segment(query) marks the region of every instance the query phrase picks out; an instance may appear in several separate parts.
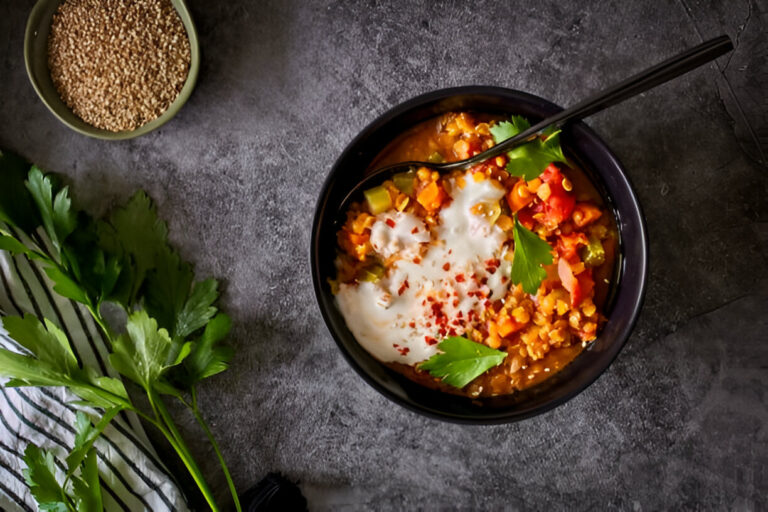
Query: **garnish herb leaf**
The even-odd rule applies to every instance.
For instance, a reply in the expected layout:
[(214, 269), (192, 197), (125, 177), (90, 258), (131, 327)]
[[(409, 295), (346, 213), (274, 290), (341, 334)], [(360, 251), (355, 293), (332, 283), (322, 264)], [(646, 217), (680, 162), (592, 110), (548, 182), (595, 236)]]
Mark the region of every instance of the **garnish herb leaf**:
[(71, 201), (68, 195), (68, 187), (61, 188), (54, 197), (53, 189), (54, 187), (51, 177), (45, 175), (37, 166), (32, 166), (27, 181), (27, 187), (37, 207), (45, 230), (56, 250), (60, 251), (64, 241), (74, 230), (77, 224), (76, 214), (71, 208)]
[(529, 294), (535, 294), (548, 273), (541, 266), (553, 263), (552, 250), (550, 245), (536, 234), (523, 226), (515, 214), (513, 231), (514, 243), (514, 251), (511, 272), (511, 279), (513, 283), (522, 285), (525, 292)]
[(443, 382), (458, 388), (462, 388), (489, 369), (499, 365), (508, 356), (506, 352), (492, 349), (482, 344), (474, 342), (462, 337), (446, 337), (437, 347), (442, 353), (435, 354), (428, 360), (420, 364), (420, 369), (425, 370), (435, 377), (442, 378)]
[(227, 369), (228, 361), (233, 357), (233, 350), (229, 347), (217, 345), (226, 337), (231, 327), (231, 320), (227, 315), (219, 313), (207, 324), (199, 341), (195, 343), (189, 356), (184, 362), (183, 370), (177, 378), (181, 383), (188, 387), (194, 386), (199, 381), (219, 373)]
[[(538, 138), (515, 148), (507, 153), (509, 160), (506, 170), (512, 175), (522, 177), (527, 181), (537, 178), (551, 162), (560, 162), (567, 163), (559, 142), (559, 131), (551, 130), (545, 131), (545, 139)], [(490, 131), (497, 144), (518, 134), (530, 127), (530, 123), (524, 118), (520, 116), (512, 116), (510, 121), (502, 121), (491, 127)]]
[(97, 424), (93, 426), (89, 417), (81, 411), (77, 411), (75, 428), (76, 432), (74, 448), (66, 458), (66, 462), (68, 470), (68, 475), (72, 475), (85, 459), (92, 447), (95, 441), (114, 417), (120, 412), (121, 408), (117, 407), (108, 408)]
[(72, 476), (72, 480), (73, 490), (72, 494), (75, 502), (77, 512), (99, 512), (103, 511), (103, 505), (102, 496), (98, 472), (96, 453), (94, 449), (89, 449), (81, 466), (81, 477)]
[(22, 471), (32, 494), (41, 510), (57, 512), (69, 512), (69, 508), (66, 495), (63, 488), (56, 478), (56, 469), (52, 452), (42, 450), (33, 444), (29, 444), (24, 451), (24, 460), (28, 467)]
[(151, 391), (167, 369), (180, 363), (190, 353), (191, 343), (176, 344), (172, 341), (166, 329), (158, 328), (157, 322), (142, 309), (131, 314), (128, 319), (126, 328), (127, 332), (116, 339), (113, 344), (113, 352), (110, 356), (110, 363), (119, 372), (147, 390)]
[(33, 315), (28, 314), (23, 317), (5, 316), (1, 322), (11, 337), (30, 353), (28, 355), (0, 348), (0, 376), (10, 378), (7, 387), (33, 386), (64, 386), (69, 388), (89, 405), (106, 408), (125, 405), (128, 397), (121, 381), (110, 377), (100, 376), (90, 367), (80, 368), (65, 334), (51, 322), (46, 319), (44, 325)]

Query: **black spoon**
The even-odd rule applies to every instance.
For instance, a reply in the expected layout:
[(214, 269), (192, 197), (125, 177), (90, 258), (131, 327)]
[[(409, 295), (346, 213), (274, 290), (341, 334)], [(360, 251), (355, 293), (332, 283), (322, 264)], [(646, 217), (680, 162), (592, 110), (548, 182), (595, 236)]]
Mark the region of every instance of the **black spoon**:
[(659, 85), (713, 60), (733, 49), (733, 45), (728, 35), (722, 35), (683, 52), (643, 71), (613, 86), (608, 88), (573, 106), (545, 119), (522, 132), (470, 158), (454, 162), (440, 164), (417, 161), (408, 161), (390, 165), (376, 169), (361, 180), (346, 196), (340, 205), (339, 211), (345, 211), (352, 200), (356, 200), (361, 192), (381, 182), (395, 174), (407, 171), (413, 168), (425, 167), (441, 172), (468, 168), (479, 163), (507, 152), (515, 147), (535, 139), (549, 127), (559, 128), (568, 121), (586, 117)]

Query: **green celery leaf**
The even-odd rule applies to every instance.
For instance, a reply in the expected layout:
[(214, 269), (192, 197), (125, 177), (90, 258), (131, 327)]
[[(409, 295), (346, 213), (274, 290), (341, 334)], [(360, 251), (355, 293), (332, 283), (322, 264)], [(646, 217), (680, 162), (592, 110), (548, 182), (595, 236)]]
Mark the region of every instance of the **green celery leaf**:
[(129, 315), (126, 328), (127, 332), (116, 339), (113, 345), (113, 352), (110, 356), (110, 361), (113, 367), (119, 372), (147, 390), (151, 390), (155, 384), (167, 369), (181, 362), (182, 356), (189, 353), (189, 348), (174, 350), (174, 344), (170, 338), (166, 329), (159, 328), (155, 319), (149, 317), (146, 311), (140, 310)]
[(92, 425), (91, 420), (84, 412), (78, 411), (76, 415), (76, 430), (75, 443), (72, 450), (66, 458), (68, 471), (67, 475), (72, 475), (81, 464), (91, 450), (95, 441), (101, 434), (114, 417), (117, 414), (123, 409), (119, 407), (113, 407), (106, 410), (104, 414), (95, 426)]
[(48, 266), (43, 268), (47, 276), (53, 281), (54, 285), (53, 289), (59, 294), (65, 297), (87, 305), (90, 304), (88, 296), (85, 290), (67, 274), (61, 271), (58, 267), (52, 266)]
[(27, 466), (23, 473), (32, 495), (37, 502), (40, 510), (60, 512), (68, 512), (64, 490), (57, 480), (53, 454), (43, 450), (32, 444), (28, 444), (25, 450), (23, 459)]
[(50, 365), (54, 369), (67, 375), (79, 369), (78, 362), (63, 331), (50, 321), (46, 319), (44, 325), (33, 315), (25, 313), (24, 317), (8, 316), (3, 318), (2, 323), (11, 338), (35, 355), (37, 359)]
[(41, 223), (40, 215), (30, 194), (26, 187), (25, 181), (28, 176), (30, 165), (22, 158), (12, 153), (5, 151), (0, 151), (0, 194), (0, 222), (5, 222), (11, 225), (16, 226), (28, 234), (32, 233)]
[(233, 357), (233, 350), (229, 347), (216, 345), (227, 336), (231, 327), (231, 319), (225, 314), (219, 312), (206, 326), (200, 339), (195, 343), (189, 356), (184, 362), (183, 368), (181, 368), (177, 379), (189, 388), (200, 381), (223, 371), (227, 369), (228, 361)]
[(55, 185), (51, 175), (45, 175), (37, 166), (32, 166), (28, 176), (27, 187), (39, 211), (43, 226), (47, 234), (57, 251), (60, 251), (65, 239), (73, 232), (77, 225), (77, 213), (71, 209), (71, 201), (68, 195), (68, 187), (62, 187), (54, 196)]
[(178, 316), (184, 308), (193, 280), (194, 275), (191, 265), (181, 261), (177, 253), (166, 246), (157, 251), (156, 268), (148, 273), (145, 289), (145, 306), (150, 316), (156, 319), (161, 327), (166, 328), (173, 339), (187, 334), (179, 334), (176, 329)]
[(15, 238), (9, 235), (0, 234), (0, 250), (9, 251), (12, 255), (19, 254), (29, 254), (30, 250), (21, 242)]
[(166, 224), (158, 219), (155, 206), (144, 191), (138, 191), (126, 205), (113, 211), (107, 222), (99, 224), (100, 246), (111, 254), (119, 255), (133, 265), (129, 265), (125, 260), (122, 265), (132, 268), (131, 272), (126, 272), (117, 287), (120, 292), (115, 295), (115, 299), (128, 308), (136, 303), (139, 291), (145, 279), (147, 272), (157, 266), (158, 255), (168, 251)]
[(194, 284), (193, 288), (182, 309), (176, 316), (176, 324), (174, 335), (180, 337), (186, 337), (206, 325), (216, 313), (217, 309), (212, 305), (218, 297), (218, 282), (211, 278)]
[(529, 294), (535, 294), (547, 274), (542, 265), (547, 265), (553, 263), (552, 248), (546, 241), (541, 239), (538, 235), (523, 226), (515, 214), (513, 231), (514, 243), (514, 249), (511, 273), (511, 281), (516, 284), (522, 284), (524, 291)]
[(98, 467), (95, 449), (89, 449), (81, 467), (81, 472), (80, 477), (72, 477), (72, 491), (70, 495), (73, 499), (78, 512), (103, 512), (103, 506), (102, 496), (98, 472)]
[[(559, 132), (550, 129), (543, 132), (546, 136), (543, 140), (539, 138), (514, 148), (507, 153), (509, 160), (506, 170), (513, 176), (520, 176), (529, 181), (539, 176), (551, 162), (560, 162), (567, 163), (559, 142)], [(530, 124), (526, 119), (520, 116), (512, 116), (510, 121), (499, 122), (489, 129), (497, 144), (529, 128)]]
[(446, 337), (437, 347), (442, 353), (435, 354), (428, 360), (419, 365), (420, 369), (428, 371), (431, 375), (442, 379), (445, 383), (458, 388), (462, 388), (489, 369), (499, 365), (506, 357), (508, 353), (489, 348), (485, 345), (471, 341), (464, 337)]

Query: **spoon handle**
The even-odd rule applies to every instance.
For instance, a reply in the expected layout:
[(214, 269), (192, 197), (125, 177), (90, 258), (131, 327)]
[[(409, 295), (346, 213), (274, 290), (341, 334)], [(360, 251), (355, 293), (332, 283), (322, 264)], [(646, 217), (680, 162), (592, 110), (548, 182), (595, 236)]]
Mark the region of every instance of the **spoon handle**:
[(445, 170), (462, 167), (500, 155), (540, 134), (545, 129), (552, 126), (559, 127), (568, 121), (586, 117), (659, 85), (702, 65), (732, 50), (733, 45), (728, 35), (722, 35), (683, 52), (626, 79), (538, 123), (517, 135), (470, 159), (441, 166)]

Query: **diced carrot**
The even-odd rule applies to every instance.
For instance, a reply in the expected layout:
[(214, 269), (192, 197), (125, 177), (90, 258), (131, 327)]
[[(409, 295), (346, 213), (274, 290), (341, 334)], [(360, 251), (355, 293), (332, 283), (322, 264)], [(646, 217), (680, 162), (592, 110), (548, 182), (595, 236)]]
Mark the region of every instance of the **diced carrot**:
[(592, 223), (600, 217), (602, 213), (598, 207), (590, 203), (582, 202), (576, 204), (572, 214), (572, 218), (575, 225), (580, 228)]
[(520, 180), (514, 185), (512, 190), (506, 195), (508, 204), (513, 213), (515, 213), (529, 204), (533, 201), (535, 196), (529, 191), (524, 180)]
[(431, 211), (438, 209), (442, 203), (446, 195), (444, 189), (438, 183), (433, 181), (418, 193), (417, 200), (425, 209)]
[(521, 329), (525, 325), (518, 322), (512, 318), (505, 312), (500, 315), (496, 320), (497, 329), (498, 335), (502, 337), (506, 337), (515, 332)]
[(355, 245), (361, 245), (368, 241), (370, 237), (370, 235), (366, 233), (367, 234), (361, 234), (349, 233), (349, 238), (351, 242)]

